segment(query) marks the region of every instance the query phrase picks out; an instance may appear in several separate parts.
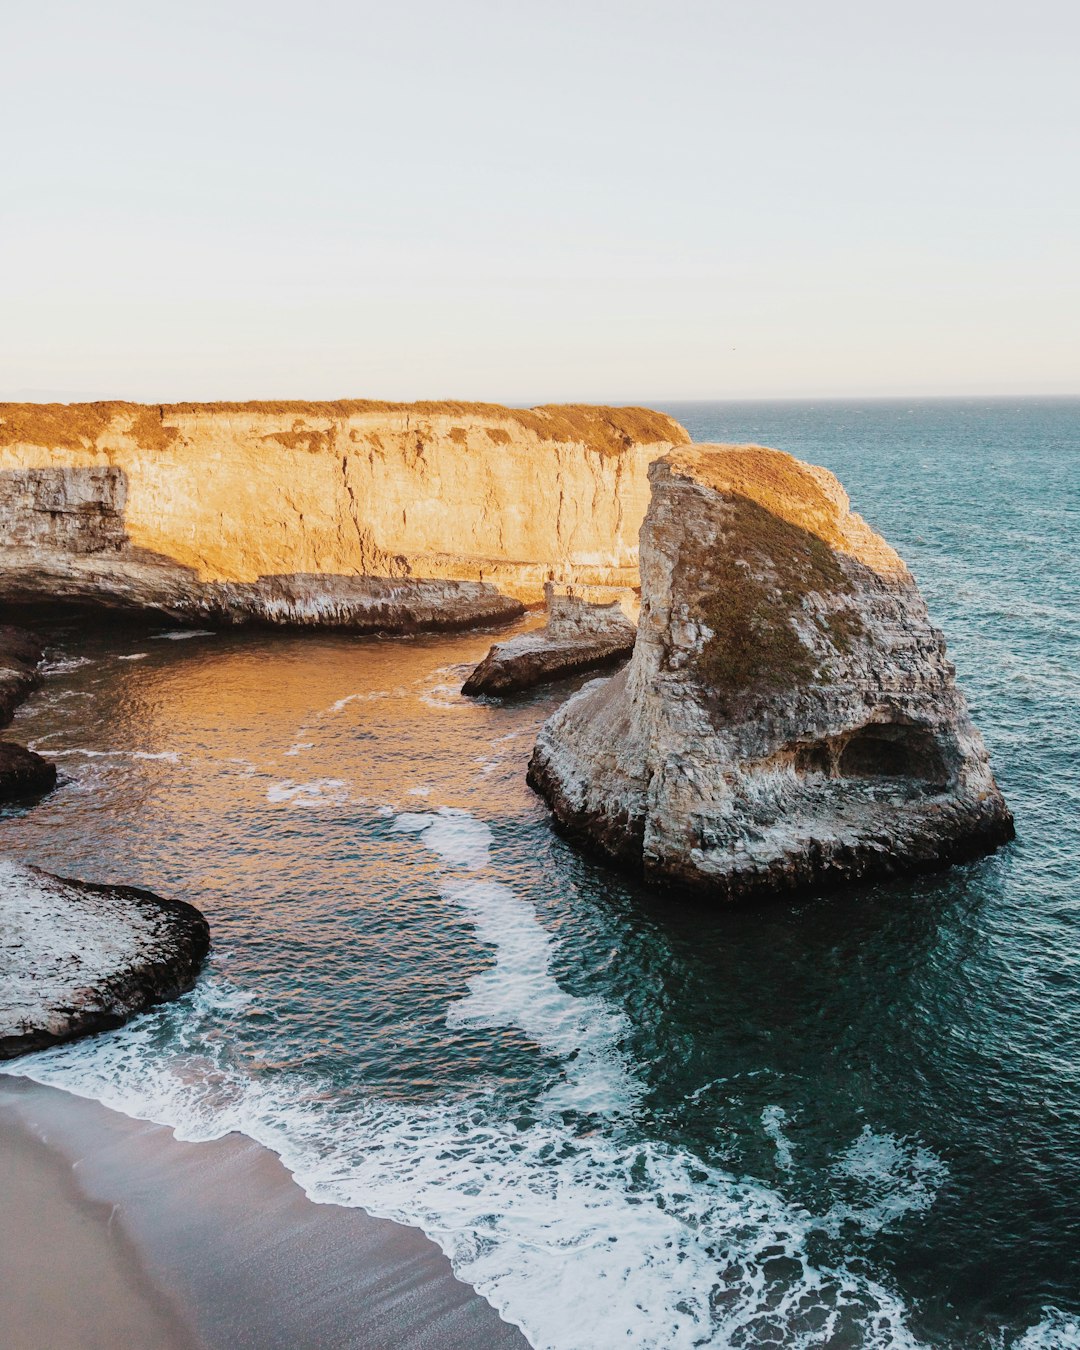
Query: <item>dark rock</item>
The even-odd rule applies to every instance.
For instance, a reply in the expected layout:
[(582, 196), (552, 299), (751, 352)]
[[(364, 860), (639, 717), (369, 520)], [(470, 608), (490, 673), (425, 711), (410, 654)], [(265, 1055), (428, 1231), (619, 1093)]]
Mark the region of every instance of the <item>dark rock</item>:
[(40, 677), (37, 668), (43, 654), (43, 648), (34, 635), (22, 629), (7, 625), (0, 625), (0, 727), (8, 726), (17, 707), (39, 683)]
[(133, 887), (104, 885), (63, 878), (5, 859), (0, 859), (0, 1060), (118, 1026), (156, 1003), (176, 998), (191, 988), (210, 946), (206, 919), (192, 906)]
[(12, 742), (0, 741), (0, 803), (32, 801), (48, 793), (56, 785), (57, 771), (55, 766), (34, 752)]

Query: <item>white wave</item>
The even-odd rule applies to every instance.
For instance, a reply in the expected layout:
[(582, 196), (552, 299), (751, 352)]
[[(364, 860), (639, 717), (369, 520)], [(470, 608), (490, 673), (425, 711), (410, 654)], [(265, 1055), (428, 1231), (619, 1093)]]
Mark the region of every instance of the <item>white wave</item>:
[(790, 1172), (794, 1166), (791, 1142), (784, 1133), (784, 1128), (788, 1118), (784, 1109), (776, 1105), (764, 1107), (761, 1116), (762, 1126), (764, 1131), (774, 1144), (776, 1149), (776, 1162), (778, 1167), (785, 1172)]
[(303, 752), (314, 747), (314, 742), (304, 742), (296, 741), (289, 749), (284, 752), (286, 756), (291, 757), (299, 756)]
[(178, 752), (151, 752), (135, 750), (99, 750), (87, 748), (75, 747), (66, 749), (48, 751), (51, 758), (78, 756), (85, 758), (126, 758), (151, 761), (156, 760), (179, 764), (181, 758)]
[(267, 801), (276, 804), (288, 803), (299, 806), (309, 806), (323, 804), (341, 805), (349, 800), (348, 786), (345, 780), (324, 778), (298, 783), (291, 780), (285, 780), (271, 784), (266, 793)]
[(838, 1159), (831, 1170), (834, 1178), (852, 1193), (849, 1199), (835, 1202), (820, 1223), (828, 1232), (837, 1233), (845, 1222), (853, 1222), (867, 1232), (876, 1233), (891, 1226), (910, 1213), (924, 1211), (930, 1207), (948, 1174), (948, 1167), (936, 1154), (916, 1141), (886, 1133), (877, 1133), (865, 1125), (860, 1134)]
[[(616, 1114), (630, 1110), (642, 1090), (629, 1072), (617, 1042), (628, 1030), (627, 1019), (599, 999), (575, 997), (563, 991), (550, 971), (556, 942), (538, 921), (534, 907), (496, 880), (462, 879), (452, 874), (445, 882), (441, 894), (468, 914), (479, 939), (494, 949), (494, 965), (468, 981), (469, 994), (451, 1005), (446, 1018), (448, 1027), (496, 1028), (511, 1027), (520, 1030), (545, 1051), (562, 1059), (561, 1078), (544, 1099), (546, 1109)], [(394, 831), (412, 833), (450, 869), (460, 872), (489, 868), (492, 833), (487, 825), (464, 811), (445, 807), (437, 813), (401, 813), (394, 822)]]
[(1037, 1325), (1028, 1329), (1014, 1344), (1014, 1350), (1077, 1350), (1080, 1345), (1080, 1317), (1049, 1306), (1043, 1308), (1043, 1318)]
[(123, 655), (118, 655), (116, 659), (122, 661), (136, 661), (146, 659), (149, 653), (140, 652)]
[[(312, 1200), (351, 1206), (421, 1228), (446, 1251), (458, 1276), (476, 1288), (540, 1350), (680, 1350), (777, 1345), (803, 1350), (843, 1343), (869, 1350), (917, 1350), (898, 1301), (878, 1284), (852, 1272), (813, 1266), (806, 1253), (807, 1217), (767, 1188), (727, 1175), (684, 1151), (653, 1142), (630, 1142), (596, 1131), (578, 1138), (555, 1117), (544, 1118), (526, 1130), (492, 1115), (489, 1097), (429, 1109), (368, 1100), (347, 1111), (331, 1106), (317, 1083), (256, 1080), (200, 1043), (199, 1026), (213, 1027), (219, 995), (212, 989), (200, 1009), (194, 1000), (144, 1016), (126, 1029), (18, 1061), (7, 1070), (93, 1098), (130, 1115), (171, 1125), (179, 1138), (198, 1141), (238, 1130), (276, 1152)], [(163, 1021), (185, 1012), (171, 1057), (158, 1050)]]
[(94, 663), (93, 659), (85, 656), (78, 656), (74, 657), (61, 657), (43, 662), (39, 668), (42, 674), (49, 675), (64, 674)]
[[(625, 1018), (599, 998), (577, 998), (560, 987), (550, 968), (557, 941), (539, 922), (534, 907), (493, 876), (491, 829), (466, 811), (396, 814), (392, 829), (413, 836), (444, 865), (442, 895), (467, 916), (493, 960), (446, 1013), (450, 1026), (517, 1028), (559, 1062), (560, 1087), (544, 1096), (527, 1127), (490, 1092), (428, 1106), (355, 1095), (297, 1076), (265, 1080), (236, 1060), (220, 1026), (244, 1014), (243, 997), (215, 972), (184, 999), (144, 1015), (124, 1029), (16, 1061), (9, 1071), (76, 1092), (131, 1115), (171, 1125), (180, 1138), (198, 1141), (238, 1130), (276, 1152), (312, 1200), (354, 1206), (422, 1229), (447, 1252), (455, 1271), (523, 1331), (536, 1350), (753, 1350), (767, 1345), (804, 1350), (844, 1343), (865, 1350), (918, 1350), (898, 1299), (860, 1272), (814, 1265), (806, 1251), (815, 1220), (764, 1185), (728, 1174), (684, 1149), (639, 1136), (625, 1110), (639, 1088), (620, 1050)], [(846, 1164), (858, 1174), (863, 1155), (854, 1145)], [(319, 784), (276, 784), (299, 793)], [(567, 1107), (591, 1113), (587, 1125)]]
[(168, 640), (175, 641), (186, 640), (198, 637), (217, 636), (213, 630), (188, 629), (178, 629), (165, 631), (151, 635), (151, 640)]
[(357, 692), (341, 698), (331, 705), (321, 716), (342, 712), (349, 704), (373, 702), (391, 698), (399, 698), (405, 696), (406, 692), (401, 686), (391, 690), (377, 690)]

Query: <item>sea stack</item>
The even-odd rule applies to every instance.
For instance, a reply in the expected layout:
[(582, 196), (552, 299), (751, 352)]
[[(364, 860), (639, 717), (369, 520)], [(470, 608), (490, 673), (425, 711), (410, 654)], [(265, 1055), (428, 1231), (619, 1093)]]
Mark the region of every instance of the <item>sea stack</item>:
[(612, 678), (591, 682), (543, 724), (528, 775), (568, 835), (651, 880), (688, 888), (724, 903), (941, 867), (985, 852), (1013, 836), (1013, 820), (994, 780), (983, 740), (971, 722), (940, 632), (933, 626), (913, 578), (898, 554), (852, 510), (836, 477), (773, 449), (715, 445), (675, 450), (651, 465), (652, 498), (640, 533), (641, 613), (632, 662)]

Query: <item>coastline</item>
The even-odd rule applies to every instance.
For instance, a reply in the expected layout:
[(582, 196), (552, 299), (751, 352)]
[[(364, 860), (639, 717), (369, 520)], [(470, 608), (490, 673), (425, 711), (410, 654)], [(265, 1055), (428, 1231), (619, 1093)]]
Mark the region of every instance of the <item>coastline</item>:
[(315, 1350), (527, 1350), (527, 1340), (469, 1286), (456, 1279), (444, 1254), (419, 1231), (351, 1208), (311, 1202), (273, 1153), (241, 1134), (203, 1143), (178, 1142), (169, 1128), (124, 1116), (96, 1103), (7, 1074), (0, 1078), (0, 1199), (0, 1264), (13, 1275), (0, 1282), (0, 1316), (9, 1350), (37, 1350), (46, 1334), (51, 1350), (69, 1350), (99, 1344), (138, 1344), (142, 1350)]

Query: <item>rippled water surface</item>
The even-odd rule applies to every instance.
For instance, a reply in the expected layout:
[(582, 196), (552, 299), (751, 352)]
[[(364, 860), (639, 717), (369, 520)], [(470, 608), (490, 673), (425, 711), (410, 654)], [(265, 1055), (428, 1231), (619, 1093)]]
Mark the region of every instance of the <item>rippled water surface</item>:
[(62, 767), (62, 787), (34, 810), (0, 817), (0, 849), (64, 874), (137, 883), (194, 902), (210, 916), (216, 943), (209, 971), (194, 994), (112, 1035), (21, 1061), (23, 1071), (204, 1138), (239, 1128), (277, 1149), (309, 1192), (421, 1225), (537, 1348), (825, 1346), (1078, 1347), (1080, 1339), (1080, 403), (673, 406), (697, 439), (771, 443), (837, 471), (858, 507), (908, 558), (941, 625), (1018, 824), (1018, 842), (994, 856), (943, 876), (726, 914), (644, 892), (582, 858), (553, 834), (522, 776), (537, 725), (573, 685), (503, 704), (464, 701), (456, 690), (491, 634), (404, 640), (54, 629), (51, 673), (13, 728)]

